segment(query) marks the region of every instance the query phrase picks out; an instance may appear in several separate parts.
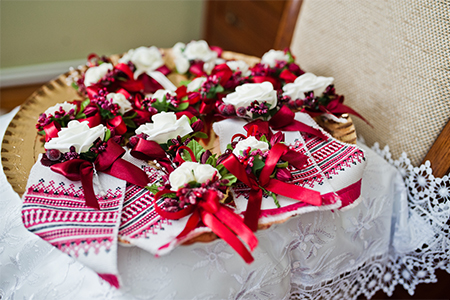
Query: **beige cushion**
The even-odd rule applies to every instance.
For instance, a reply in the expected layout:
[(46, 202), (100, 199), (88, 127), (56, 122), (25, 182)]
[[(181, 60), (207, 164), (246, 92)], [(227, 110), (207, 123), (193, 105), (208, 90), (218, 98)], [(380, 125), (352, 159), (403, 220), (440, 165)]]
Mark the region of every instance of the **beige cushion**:
[(412, 0), (404, 1), (360, 0), (327, 1), (322, 0), (304, 0), (291, 48), (302, 68), (318, 75), (335, 77), (335, 86), (338, 93), (345, 95), (345, 102), (367, 118), (374, 128), (367, 125), (361, 120), (354, 118), (358, 134), (363, 136), (369, 145), (377, 141), (383, 146), (388, 144), (394, 156), (398, 157), (402, 152), (406, 152), (414, 165), (419, 164), (450, 117), (450, 2), (433, 0), (425, 1)]

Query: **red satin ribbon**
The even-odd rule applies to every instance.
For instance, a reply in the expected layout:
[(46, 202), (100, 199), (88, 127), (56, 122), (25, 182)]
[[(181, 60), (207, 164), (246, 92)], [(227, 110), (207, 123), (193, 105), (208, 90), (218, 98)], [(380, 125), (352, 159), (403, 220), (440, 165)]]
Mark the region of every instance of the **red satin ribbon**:
[(136, 92), (138, 92), (144, 90), (144, 85), (142, 81), (140, 80), (136, 80), (135, 81), (133, 72), (131, 70), (128, 65), (123, 63), (118, 63), (113, 69), (118, 70), (124, 73), (128, 78), (126, 81), (118, 81), (119, 85), (127, 91)]
[(51, 139), (58, 136), (58, 133), (61, 129), (61, 125), (57, 122), (54, 121), (49, 124), (45, 126), (44, 127), (43, 129), (45, 133), (45, 141), (47, 142)]
[(131, 163), (120, 158), (125, 154), (125, 150), (111, 139), (107, 143), (106, 150), (100, 153), (94, 163), (92, 163), (82, 159), (75, 159), (52, 165), (51, 170), (60, 174), (73, 181), (77, 181), (81, 180), (85, 196), (86, 204), (88, 206), (99, 210), (100, 207), (94, 191), (93, 184), (94, 165), (97, 172), (101, 172), (126, 181), (139, 186), (144, 187), (148, 184), (149, 180), (145, 172)]
[(158, 143), (154, 141), (150, 141), (140, 138), (139, 138), (137, 143), (134, 148), (130, 151), (130, 155), (138, 159), (149, 161), (157, 160), (163, 167), (165, 167), (168, 172), (174, 171), (169, 159), (167, 158), (166, 153), (162, 147)]
[(345, 97), (341, 96), (331, 101), (330, 102), (326, 107), (322, 106), (319, 107), (319, 109), (325, 112), (333, 114), (342, 114), (347, 113), (352, 114), (358, 117), (368, 124), (368, 125), (372, 126), (367, 120), (354, 110), (351, 108), (343, 104), (344, 98)]
[(109, 130), (113, 129), (115, 135), (122, 135), (127, 132), (127, 127), (122, 117), (123, 116), (117, 116), (107, 121), (107, 126)]
[(91, 128), (99, 125), (100, 124), (101, 124), (102, 119), (100, 113), (98, 112), (92, 116), (82, 119), (77, 120), (80, 122), (84, 121), (88, 121), (88, 126)]
[(284, 83), (290, 83), (294, 82), (297, 77), (296, 75), (295, 75), (290, 71), (286, 69), (280, 73), (280, 79), (282, 79), (286, 82)]
[(167, 189), (159, 192), (155, 195), (154, 204), (155, 211), (164, 218), (169, 219), (179, 219), (186, 216), (191, 215), (184, 229), (176, 238), (180, 239), (184, 237), (190, 232), (196, 228), (200, 221), (212, 230), (216, 234), (225, 241), (243, 258), (246, 263), (250, 263), (254, 260), (244, 243), (245, 242), (252, 252), (259, 242), (253, 233), (244, 223), (242, 219), (229, 208), (220, 202), (216, 191), (210, 190), (203, 194), (203, 199), (194, 205), (191, 205), (177, 212), (168, 212), (162, 209), (155, 202), (165, 194), (174, 192)]
[(289, 149), (285, 144), (279, 143), (272, 147), (266, 159), (265, 164), (257, 181), (253, 174), (247, 174), (245, 168), (234, 155), (228, 156), (222, 163), (228, 171), (237, 177), (238, 179), (251, 188), (250, 195), (244, 218), (244, 222), (251, 230), (256, 231), (258, 227), (258, 220), (261, 212), (262, 192), (261, 187), (276, 194), (282, 195), (300, 201), (314, 205), (319, 206), (323, 203), (319, 192), (277, 180), (270, 177), (274, 170), (278, 161), (284, 154), (288, 153)]
[(272, 83), (273, 86), (275, 90), (281, 89), (281, 85), (279, 81), (272, 77), (268, 76), (253, 76), (251, 80), (254, 83), (260, 83), (268, 81), (268, 82)]

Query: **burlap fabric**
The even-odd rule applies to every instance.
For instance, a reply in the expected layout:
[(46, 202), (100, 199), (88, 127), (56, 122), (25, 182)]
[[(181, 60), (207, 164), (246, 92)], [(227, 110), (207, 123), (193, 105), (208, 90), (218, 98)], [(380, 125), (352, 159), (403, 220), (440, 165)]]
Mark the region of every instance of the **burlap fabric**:
[(396, 1), (368, 0), (304, 0), (291, 48), (302, 68), (318, 75), (334, 77), (338, 93), (345, 95), (347, 103), (367, 118), (374, 128), (367, 125), (359, 119), (354, 118), (358, 133), (371, 145), (377, 141), (383, 145), (388, 144), (395, 158), (403, 152), (407, 152), (413, 165), (419, 164), (449, 119), (450, 111), (450, 1), (426, 0)]

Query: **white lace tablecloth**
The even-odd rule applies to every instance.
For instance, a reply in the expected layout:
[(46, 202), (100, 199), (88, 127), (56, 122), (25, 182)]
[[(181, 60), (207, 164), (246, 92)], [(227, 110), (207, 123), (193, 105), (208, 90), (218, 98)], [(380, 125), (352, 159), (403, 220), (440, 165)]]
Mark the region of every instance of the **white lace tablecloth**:
[[(374, 151), (362, 145), (367, 154), (368, 164), (363, 178), (362, 203), (349, 211), (315, 212), (295, 217), (284, 223), (256, 233), (260, 243), (254, 254), (255, 262), (249, 266), (223, 241), (179, 247), (169, 255), (157, 258), (138, 248), (119, 247), (118, 256), (122, 286), (118, 290), (102, 280), (95, 273), (26, 230), (21, 221), (21, 199), (12, 189), (2, 171), (0, 178), (0, 299), (286, 299), (290, 298), (307, 299), (353, 299), (362, 294), (370, 298), (379, 288), (390, 294), (399, 283), (412, 293), (417, 283), (437, 281), (433, 271), (439, 267), (450, 273), (449, 255), (450, 245), (448, 220), (450, 213), (450, 192), (446, 184), (448, 176), (441, 179), (432, 177), (430, 167), (426, 165), (413, 169), (405, 155), (395, 161), (391, 159), (388, 149)], [(17, 109), (9, 114), (0, 117), (0, 131), (1, 137)]]

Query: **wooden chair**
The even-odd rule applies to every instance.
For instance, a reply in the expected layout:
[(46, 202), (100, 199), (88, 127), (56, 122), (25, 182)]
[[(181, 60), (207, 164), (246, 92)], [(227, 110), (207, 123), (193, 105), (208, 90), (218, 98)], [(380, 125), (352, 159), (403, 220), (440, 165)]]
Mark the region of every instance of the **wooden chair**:
[(305, 0), (297, 24), (291, 47), (303, 69), (317, 74), (335, 77), (337, 92), (346, 95), (346, 102), (369, 120), (373, 128), (359, 120), (355, 120), (358, 132), (364, 137), (369, 145), (378, 142), (383, 146), (388, 144), (394, 157), (398, 157), (402, 152), (406, 152), (414, 166), (430, 160), (434, 176), (441, 177), (450, 173), (450, 78), (448, 71), (450, 64), (448, 57), (448, 43), (450, 36), (448, 30), (448, 15), (449, 3), (440, 3), (436, 5), (427, 5), (419, 1), (397, 2), (363, 1), (344, 1), (338, 2)]

